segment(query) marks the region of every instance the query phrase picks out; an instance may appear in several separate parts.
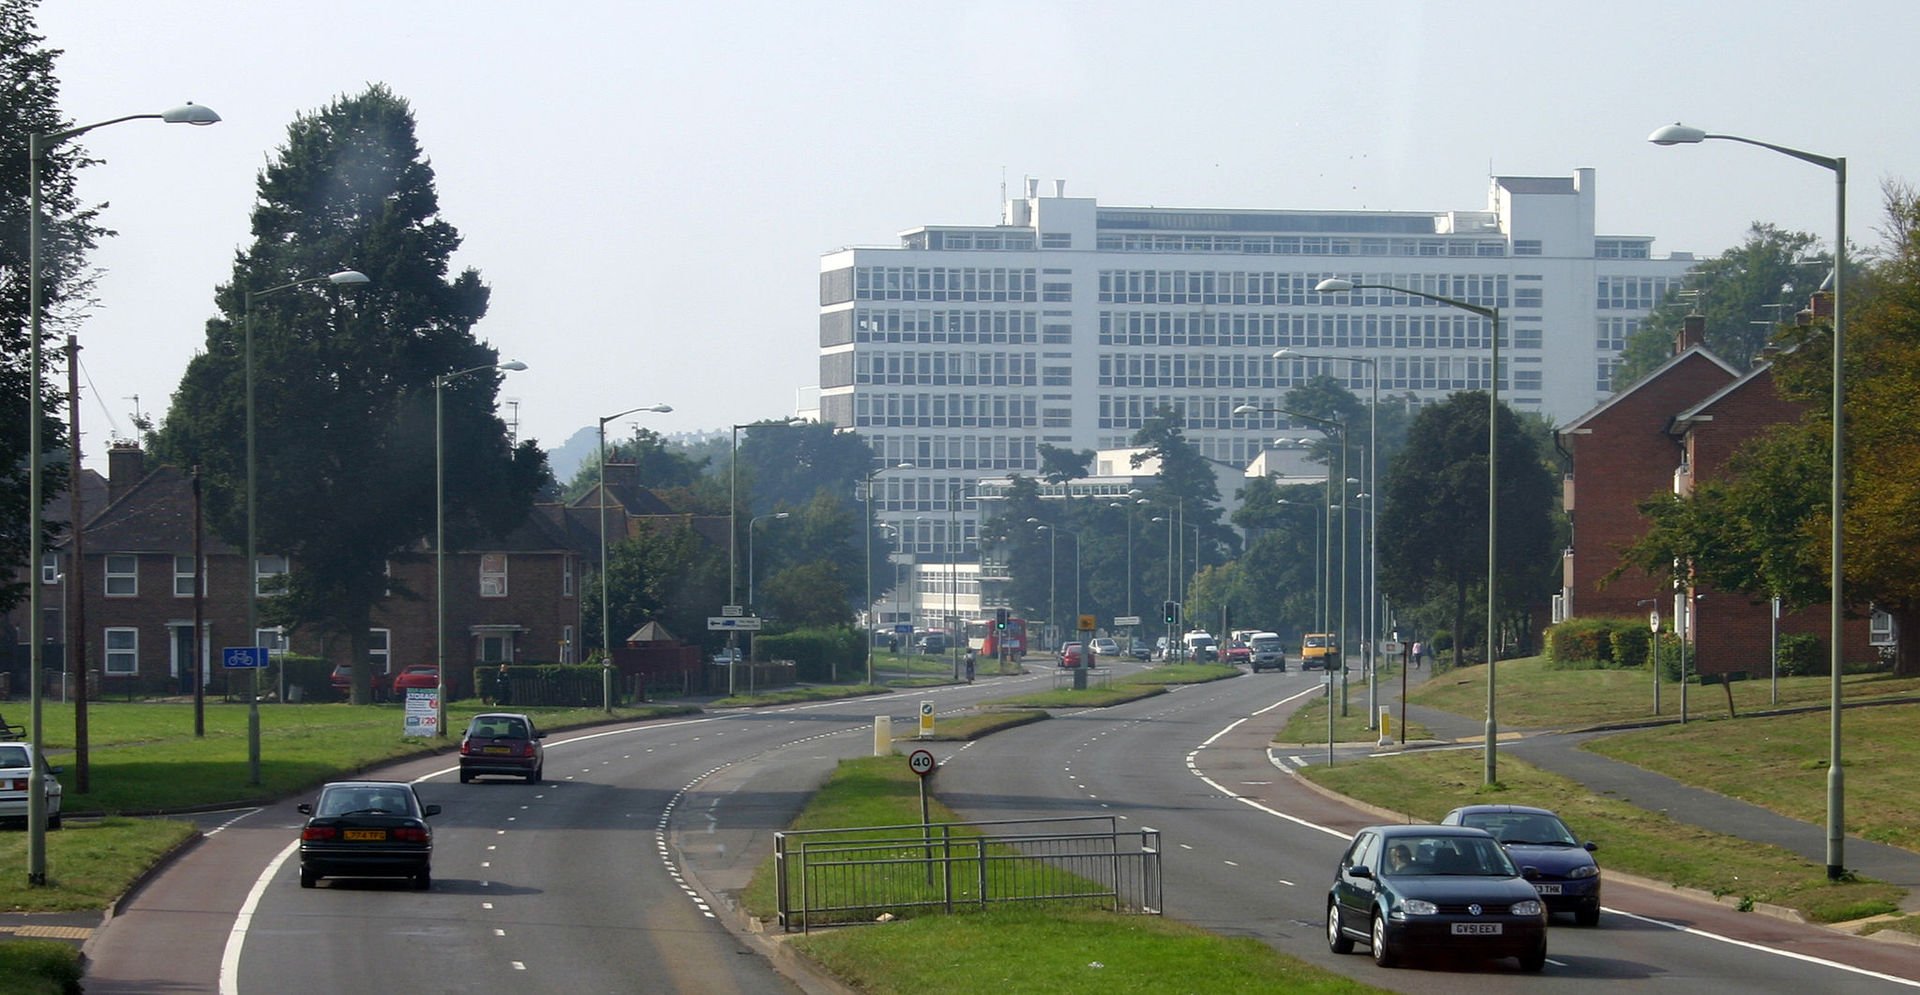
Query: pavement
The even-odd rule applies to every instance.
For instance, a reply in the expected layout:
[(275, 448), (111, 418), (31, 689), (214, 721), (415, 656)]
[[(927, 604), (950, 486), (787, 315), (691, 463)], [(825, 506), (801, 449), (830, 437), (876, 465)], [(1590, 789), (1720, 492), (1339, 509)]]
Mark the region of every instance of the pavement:
[[(1501, 729), (1500, 752), (1581, 783), (1595, 793), (1665, 814), (1677, 822), (1698, 826), (1729, 837), (1780, 847), (1823, 867), (1826, 862), (1825, 826), (1784, 817), (1767, 809), (1703, 789), (1579, 748), (1587, 740), (1632, 728), (1644, 728), (1658, 721), (1575, 731)], [(1905, 889), (1902, 911), (1920, 912), (1920, 854), (1849, 836), (1844, 845), (1844, 865), (1849, 871)], [(0, 913), (0, 942), (9, 937), (63, 940), (80, 947), (113, 914), (109, 911), (47, 914)], [(1484, 720), (1410, 704), (1405, 708), (1408, 720), (1428, 728), (1433, 739), (1408, 743), (1403, 750), (1441, 748), (1484, 743)], [(1382, 681), (1380, 701), (1398, 703), (1399, 681)], [(1433, 675), (1432, 665), (1409, 672), (1408, 681), (1418, 685)]]

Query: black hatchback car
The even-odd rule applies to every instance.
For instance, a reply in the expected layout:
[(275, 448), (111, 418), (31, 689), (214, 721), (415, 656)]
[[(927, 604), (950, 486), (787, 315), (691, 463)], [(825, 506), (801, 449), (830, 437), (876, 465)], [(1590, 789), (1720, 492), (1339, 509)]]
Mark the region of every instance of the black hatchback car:
[(1523, 971), (1540, 972), (1547, 959), (1547, 919), (1545, 905), (1493, 835), (1471, 827), (1428, 825), (1385, 825), (1361, 829), (1339, 862), (1327, 902), (1327, 939), (1333, 953), (1350, 953), (1356, 940), (1369, 943), (1376, 964), (1387, 968), (1417, 952), (1486, 958), (1516, 957)]
[(298, 804), (297, 811), (309, 817), (302, 830), (299, 847), (301, 888), (312, 888), (324, 877), (393, 877), (409, 879), (417, 890), (431, 887), (432, 831), (427, 819), (440, 813), (440, 805), (421, 803), (410, 783), (386, 781), (344, 781), (325, 784), (315, 802)]
[(501, 775), (522, 777), (533, 783), (543, 779), (543, 749), (541, 743), (546, 734), (538, 730), (530, 717), (522, 713), (481, 713), (473, 717), (461, 741), (459, 749), (459, 778), (462, 783), (470, 782), (476, 775)]
[(1601, 896), (1601, 871), (1592, 855), (1598, 844), (1579, 841), (1553, 811), (1534, 807), (1498, 804), (1482, 804), (1453, 809), (1442, 819), (1443, 824), (1468, 826), (1485, 830), (1499, 840), (1517, 866), (1537, 872), (1528, 878), (1546, 903), (1549, 911), (1571, 913), (1579, 926), (1592, 927), (1599, 923)]

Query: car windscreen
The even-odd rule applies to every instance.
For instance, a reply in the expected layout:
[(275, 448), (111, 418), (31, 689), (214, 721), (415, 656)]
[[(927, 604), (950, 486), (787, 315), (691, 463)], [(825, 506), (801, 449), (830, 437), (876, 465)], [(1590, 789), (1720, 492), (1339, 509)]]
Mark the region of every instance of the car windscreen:
[(25, 746), (6, 746), (0, 748), (0, 768), (25, 768), (30, 766), (29, 754)]
[(1438, 836), (1396, 836), (1387, 841), (1382, 870), (1389, 874), (1410, 875), (1515, 876), (1518, 872), (1496, 840), (1482, 837)]
[(1553, 816), (1530, 813), (1475, 813), (1462, 816), (1461, 823), (1474, 828), (1484, 829), (1496, 837), (1500, 842), (1509, 844), (1578, 845), (1578, 842), (1561, 821)]

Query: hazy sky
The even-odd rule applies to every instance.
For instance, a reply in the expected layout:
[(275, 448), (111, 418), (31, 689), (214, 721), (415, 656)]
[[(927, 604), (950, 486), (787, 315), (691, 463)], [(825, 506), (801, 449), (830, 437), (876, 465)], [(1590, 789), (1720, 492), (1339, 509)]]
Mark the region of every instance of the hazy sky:
[(1758, 219), (1832, 239), (1835, 189), (1830, 171), (1731, 142), (1661, 149), (1643, 139), (1671, 120), (1849, 159), (1849, 241), (1876, 243), (1883, 179), (1920, 182), (1920, 88), (1911, 67), (1920, 3), (1856, 2), (1291, 2), (964, 3), (703, 3), (330, 0), (321, 4), (195, 0), (54, 0), (39, 10), (40, 31), (59, 49), (63, 113), (80, 125), (193, 100), (224, 116), (210, 129), (135, 121), (85, 135), (83, 145), (105, 161), (80, 175), (80, 196), (109, 204), (97, 308), (81, 330), (86, 454), (97, 468), (111, 428), (128, 435), (133, 406), (162, 417), (246, 236), (257, 172), (281, 145), (291, 119), (379, 80), (412, 103), (445, 216), (466, 238), (454, 264), (475, 267), (494, 293), (479, 335), (531, 369), (506, 378), (522, 434), (551, 448), (613, 411), (665, 401), (675, 413), (638, 416), (660, 432), (709, 429), (791, 413), (798, 389), (815, 383), (819, 254), (846, 244), (894, 244), (898, 231), (923, 224), (993, 224), (1002, 192), (1031, 175), (1116, 206), (1481, 210), (1489, 173), (1563, 176), (1596, 167), (1600, 232), (1656, 235), (1656, 251), (1721, 252)]

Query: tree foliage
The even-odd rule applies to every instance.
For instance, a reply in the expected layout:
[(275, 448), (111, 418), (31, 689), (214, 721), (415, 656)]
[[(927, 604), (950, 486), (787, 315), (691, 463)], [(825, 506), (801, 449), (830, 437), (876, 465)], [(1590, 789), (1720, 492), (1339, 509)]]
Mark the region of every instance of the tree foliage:
[[(723, 600), (727, 578), (724, 551), (714, 549), (685, 524), (642, 528), (635, 536), (609, 546), (606, 579), (611, 623), (608, 630), (616, 645), (649, 621), (660, 621), (675, 637), (691, 641), (705, 637), (705, 620)], [(597, 645), (600, 635), (600, 578), (596, 575), (584, 587), (583, 619), (590, 644)]]
[[(355, 702), (368, 700), (366, 666), (370, 611), (392, 586), (384, 565), (432, 532), (436, 518), (436, 380), (455, 374), (439, 393), (444, 410), (444, 456), (448, 545), (456, 549), (482, 534), (502, 534), (524, 520), (531, 498), (548, 476), (544, 455), (531, 440), (513, 446), (496, 411), (499, 354), (473, 335), (487, 308), (488, 291), (471, 268), (449, 278), (449, 259), (461, 242), (456, 228), (439, 216), (432, 172), (415, 140), (414, 117), (406, 102), (384, 86), (376, 85), (292, 122), (285, 143), (259, 175), (252, 246), (236, 257), (232, 279), (215, 293), (221, 315), (208, 321), (206, 350), (189, 364), (157, 442), (163, 456), (179, 465), (199, 464), (211, 485), (207, 511), (216, 530), (235, 546), (244, 544), (246, 379), (244, 342), (250, 315), (256, 394), (254, 402), (259, 550), (292, 558), (288, 591), (263, 606), (267, 621), (307, 628), (351, 644)], [(323, 279), (343, 267), (358, 269), (372, 281), (348, 295)]]
[(1037, 450), (1041, 463), (1040, 478), (1052, 484), (1060, 484), (1087, 476), (1096, 454), (1093, 450), (1072, 450), (1042, 442), (1038, 445)]
[(1756, 221), (1748, 230), (1746, 241), (1718, 257), (1701, 262), (1628, 339), (1614, 381), (1616, 389), (1635, 382), (1672, 356), (1672, 344), (1688, 312), (1696, 310), (1706, 318), (1706, 346), (1737, 368), (1745, 368), (1782, 326), (1792, 323), (1793, 313), (1821, 283), (1831, 266), (1831, 254), (1817, 252), (1819, 240), (1811, 234), (1788, 231)]
[[(0, 613), (26, 598), (29, 502), (29, 397), (31, 392), (29, 296), (29, 136), (51, 134), (72, 126), (58, 108), (59, 87), (54, 68), (61, 50), (47, 48), (34, 20), (35, 0), (0, 0)], [(58, 343), (77, 326), (77, 310), (91, 284), (86, 255), (109, 232), (99, 225), (99, 208), (83, 205), (74, 189), (78, 171), (95, 163), (76, 138), (43, 151), (39, 172), (41, 201), (42, 413), (42, 500), (50, 503), (65, 488), (67, 461), (56, 456), (66, 440), (62, 378), (50, 374)]]

